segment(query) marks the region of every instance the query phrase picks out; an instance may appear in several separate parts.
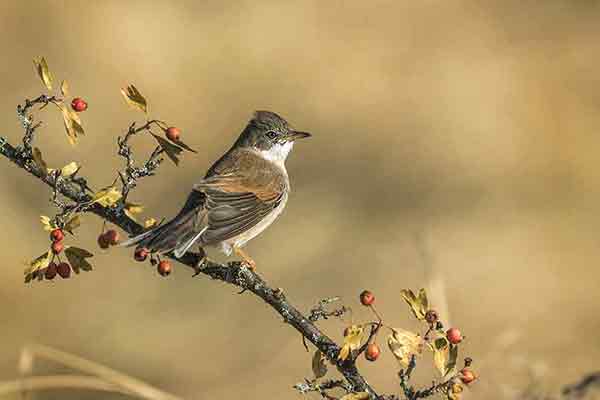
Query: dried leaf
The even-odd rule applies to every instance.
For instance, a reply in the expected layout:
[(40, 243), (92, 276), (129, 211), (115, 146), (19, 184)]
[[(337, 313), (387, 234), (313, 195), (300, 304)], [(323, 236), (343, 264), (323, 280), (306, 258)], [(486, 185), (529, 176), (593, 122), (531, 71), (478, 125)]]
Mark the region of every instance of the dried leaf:
[(35, 147), (32, 152), (32, 157), (35, 164), (38, 169), (42, 174), (43, 177), (46, 177), (48, 172), (47, 164), (46, 163), (43, 159), (42, 154), (39, 148)]
[(52, 250), (48, 250), (48, 251), (44, 253), (28, 263), (24, 271), (25, 279), (26, 284), (30, 281), (35, 278), (39, 271), (47, 267), (51, 261), (52, 255)]
[(124, 211), (126, 215), (130, 218), (134, 220), (136, 220), (135, 214), (139, 214), (139, 213), (143, 212), (144, 208), (143, 205), (135, 203), (126, 202), (124, 206)]
[(79, 248), (70, 246), (65, 249), (65, 254), (74, 272), (78, 274), (80, 270), (87, 271), (91, 271), (92, 267), (86, 259), (87, 258), (93, 257), (93, 254), (84, 249)]
[(340, 400), (366, 400), (370, 399), (370, 395), (366, 392), (358, 392), (354, 393), (349, 393), (341, 397)]
[(142, 111), (147, 114), (147, 103), (146, 99), (145, 99), (134, 85), (130, 85), (125, 89), (121, 87), (121, 92), (126, 101), (129, 105)]
[(326, 375), (327, 371), (326, 358), (324, 354), (319, 350), (317, 349), (314, 354), (312, 361), (312, 370), (316, 378), (320, 378)]
[(173, 143), (174, 143), (186, 150), (190, 151), (191, 152), (197, 153), (198, 152), (191, 148), (190, 147), (180, 140), (176, 140), (178, 141), (173, 141)]
[(44, 215), (40, 216), (40, 222), (42, 223), (44, 230), (49, 232), (57, 228), (57, 227), (48, 216), (42, 216)]
[(60, 90), (63, 97), (68, 97), (69, 93), (69, 86), (67, 81), (65, 80), (63, 80), (60, 87)]
[(344, 343), (342, 347), (338, 356), (338, 360), (346, 360), (353, 350), (360, 348), (362, 337), (364, 330), (363, 326), (357, 325), (353, 325), (345, 329), (344, 336)]
[(65, 130), (69, 141), (74, 146), (77, 142), (78, 134), (83, 134), (83, 129), (79, 123), (73, 119), (73, 114), (67, 107), (62, 104), (57, 104), (55, 103), (62, 113)]
[(413, 355), (418, 355), (422, 353), (424, 342), (421, 336), (412, 332), (398, 328), (392, 328), (392, 333), (388, 337), (388, 346), (398, 361), (403, 367), (407, 367)]
[(427, 297), (425, 289), (420, 289), (417, 297), (410, 289), (404, 289), (400, 292), (402, 296), (408, 305), (410, 306), (411, 310), (417, 319), (421, 320), (425, 320), (425, 315), (427, 311), (429, 306)]
[(98, 203), (105, 207), (112, 207), (122, 198), (122, 194), (116, 187), (112, 186), (101, 190), (94, 195), (92, 203)]
[(182, 151), (182, 149), (163, 138), (154, 134), (152, 135), (158, 142), (161, 147), (165, 152), (170, 159), (178, 166), (179, 160), (178, 156)]
[(145, 228), (150, 228), (155, 226), (159, 223), (158, 222), (155, 218), (149, 218), (145, 220), (144, 225)]
[(48, 67), (47, 63), (44, 57), (33, 60), (37, 71), (38, 75), (48, 90), (51, 91), (52, 89), (52, 85), (53, 79)]
[(435, 365), (442, 377), (447, 376), (451, 372), (452, 372), (456, 365), (458, 353), (458, 347), (450, 345), (451, 346), (445, 346), (441, 348), (433, 348), (434, 353), (433, 357)]
[(73, 234), (73, 230), (79, 227), (81, 224), (80, 220), (79, 215), (76, 214), (68, 220), (63, 229), (72, 234)]

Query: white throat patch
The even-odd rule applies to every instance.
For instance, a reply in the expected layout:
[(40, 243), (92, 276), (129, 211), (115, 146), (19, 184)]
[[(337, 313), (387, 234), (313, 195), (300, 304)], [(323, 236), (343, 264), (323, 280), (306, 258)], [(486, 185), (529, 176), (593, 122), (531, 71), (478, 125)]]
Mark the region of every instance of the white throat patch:
[(294, 142), (287, 142), (283, 144), (276, 144), (269, 150), (259, 151), (260, 155), (267, 160), (275, 162), (282, 165), (286, 159), (293, 147)]

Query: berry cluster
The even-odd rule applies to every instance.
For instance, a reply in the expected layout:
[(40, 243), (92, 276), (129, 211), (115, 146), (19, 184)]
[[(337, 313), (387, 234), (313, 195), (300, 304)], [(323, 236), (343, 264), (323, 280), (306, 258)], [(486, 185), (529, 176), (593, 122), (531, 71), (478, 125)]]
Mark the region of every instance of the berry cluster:
[(99, 235), (97, 240), (98, 244), (101, 249), (106, 249), (110, 247), (110, 246), (117, 245), (119, 242), (119, 234), (116, 230), (112, 229), (109, 229)]
[(157, 254), (155, 259), (154, 255), (145, 247), (140, 247), (135, 250), (134, 255), (134, 259), (139, 262), (143, 262), (147, 260), (150, 255), (150, 261), (152, 265), (157, 265), (157, 271), (161, 276), (165, 277), (169, 275), (172, 270), (172, 266), (170, 261), (163, 259), (161, 260)]
[[(65, 236), (63, 231), (57, 228), (51, 231), (50, 235), (51, 245), (51, 249), (53, 254), (52, 261), (48, 265), (44, 273), (44, 277), (49, 280), (54, 279), (57, 274), (62, 278), (65, 279), (69, 278), (71, 274), (71, 266), (66, 262), (60, 261), (59, 254), (64, 250), (64, 245), (63, 240)], [(57, 265), (54, 261), (55, 257), (59, 258), (59, 262)]]
[[(377, 337), (380, 329), (388, 329), (391, 333), (387, 339), (387, 344), (392, 353), (404, 368), (400, 373), (401, 385), (406, 393), (412, 393), (413, 387), (408, 385), (411, 371), (416, 367), (416, 359), (426, 348), (434, 352), (434, 363), (441, 375), (442, 381), (434, 386), (436, 391), (446, 394), (449, 400), (458, 400), (463, 389), (463, 385), (469, 385), (476, 380), (477, 376), (470, 367), (473, 359), (466, 357), (462, 368), (457, 367), (458, 346), (465, 338), (459, 329), (453, 326), (445, 330), (436, 311), (430, 308), (425, 290), (421, 289), (416, 295), (410, 290), (403, 290), (402, 295), (415, 317), (425, 323), (425, 332), (421, 334), (397, 328), (392, 328), (385, 324), (382, 318), (375, 308), (375, 295), (370, 290), (365, 290), (360, 293), (359, 299), (361, 304), (369, 309), (376, 317), (377, 321), (351, 325), (344, 330), (344, 343), (338, 356), (338, 360), (354, 359), (363, 352), (366, 360), (373, 363), (380, 358), (382, 351), (377, 342)], [(366, 334), (370, 326), (370, 334)]]

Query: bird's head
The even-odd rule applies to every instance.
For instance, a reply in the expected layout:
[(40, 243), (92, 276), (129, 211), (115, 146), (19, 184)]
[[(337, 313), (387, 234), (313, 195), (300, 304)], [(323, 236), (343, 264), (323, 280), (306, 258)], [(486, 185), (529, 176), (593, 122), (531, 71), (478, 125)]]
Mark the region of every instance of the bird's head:
[(236, 143), (237, 146), (248, 147), (252, 148), (258, 151), (266, 158), (276, 161), (284, 161), (291, 150), (295, 141), (299, 139), (311, 137), (309, 133), (295, 130), (291, 128), (287, 121), (280, 116), (273, 112), (267, 111), (256, 111), (253, 117), (249, 122)]

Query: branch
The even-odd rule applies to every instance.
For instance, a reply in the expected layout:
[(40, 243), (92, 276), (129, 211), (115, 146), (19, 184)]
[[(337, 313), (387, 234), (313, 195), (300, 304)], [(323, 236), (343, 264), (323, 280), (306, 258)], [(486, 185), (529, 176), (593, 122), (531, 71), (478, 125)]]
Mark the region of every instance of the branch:
[[(221, 264), (210, 261), (203, 262), (203, 268), (197, 269), (203, 257), (196, 253), (187, 253), (180, 258), (169, 257), (194, 270), (215, 279), (234, 285), (259, 297), (268, 304), (283, 318), (283, 322), (288, 324), (299, 332), (302, 336), (316, 347), (334, 364), (350, 385), (353, 391), (358, 392), (367, 391), (374, 399), (379, 397), (356, 368), (355, 362), (342, 362), (337, 359), (340, 348), (335, 342), (326, 335), (286, 299), (281, 290), (272, 288), (267, 282), (254, 271), (247, 268), (238, 262), (230, 262), (226, 264)], [(32, 163), (30, 157), (26, 156), (0, 136), (0, 154), (64, 196), (77, 203), (88, 203), (93, 199), (81, 186), (70, 180), (58, 180), (56, 184), (51, 174), (46, 174)], [(106, 208), (95, 202), (84, 210), (90, 212), (111, 223), (118, 226), (130, 235), (136, 235), (144, 231), (144, 228), (125, 214), (122, 207)]]

